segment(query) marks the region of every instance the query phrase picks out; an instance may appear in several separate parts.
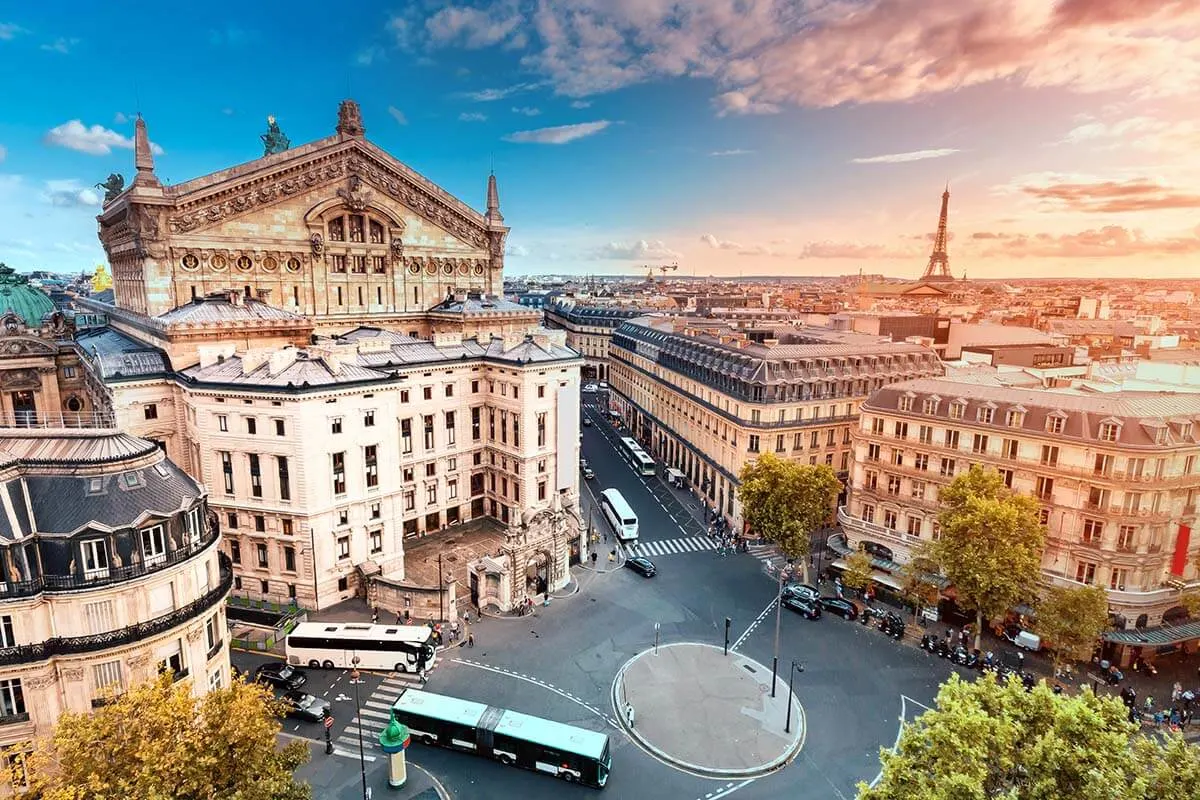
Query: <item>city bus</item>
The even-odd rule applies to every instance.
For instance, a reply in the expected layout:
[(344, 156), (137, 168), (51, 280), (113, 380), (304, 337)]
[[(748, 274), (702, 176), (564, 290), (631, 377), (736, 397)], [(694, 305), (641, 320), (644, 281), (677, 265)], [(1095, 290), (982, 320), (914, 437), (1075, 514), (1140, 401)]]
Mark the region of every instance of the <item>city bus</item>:
[(477, 754), (507, 764), (541, 772), (594, 788), (604, 788), (611, 768), (610, 738), (605, 734), (497, 707), (411, 688), (403, 690), (392, 706), (396, 719), (407, 726), (413, 738), (419, 742)]
[(355, 655), (359, 658), (358, 668), (407, 672), (419, 672), (432, 667), (436, 657), (435, 647), (430, 640), (432, 631), (428, 626), (306, 622), (300, 624), (286, 637), (285, 646), (286, 659), (289, 664), (314, 668), (352, 668)]
[(656, 471), (654, 459), (646, 453), (640, 445), (632, 437), (621, 437), (618, 441), (618, 449), (621, 454), (640, 475), (647, 476), (654, 476)]
[(610, 488), (601, 492), (600, 501), (602, 512), (614, 530), (618, 539), (626, 543), (635, 543), (638, 539), (638, 520), (636, 515), (618, 490), (614, 488)]

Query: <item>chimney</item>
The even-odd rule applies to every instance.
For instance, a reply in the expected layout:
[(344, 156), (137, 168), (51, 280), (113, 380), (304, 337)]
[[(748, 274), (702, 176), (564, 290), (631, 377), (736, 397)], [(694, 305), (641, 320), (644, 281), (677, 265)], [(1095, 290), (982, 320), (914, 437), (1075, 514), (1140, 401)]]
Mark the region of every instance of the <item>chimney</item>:
[[(309, 353), (311, 357), (320, 358), (325, 364), (327, 368), (332, 375), (340, 375), (342, 364), (340, 355), (333, 346), (314, 346), (309, 348)], [(346, 348), (353, 352), (354, 348)]]
[(506, 353), (513, 349), (525, 341), (525, 335), (521, 333), (504, 332), (501, 337), (502, 343), (502, 352)]
[(244, 296), (242, 292), (236, 289), (231, 288), (231, 289), (226, 290), (226, 296), (230, 304), (237, 307), (243, 306), (243, 302)]
[(269, 375), (273, 377), (281, 373), (297, 361), (298, 351), (295, 347), (287, 347), (270, 354), (269, 361)]
[(245, 351), (241, 356), (242, 375), (249, 375), (260, 367), (268, 362), (271, 356), (272, 352), (269, 348), (255, 348)]
[(233, 344), (219, 344), (217, 345), (206, 345), (198, 348), (199, 365), (202, 369), (215, 364), (220, 363), (226, 358), (232, 356), (235, 348)]
[(265, 288), (260, 288), (256, 289), (256, 297), (261, 302), (269, 305), (269, 299), (272, 292), (271, 288), (267, 287)]

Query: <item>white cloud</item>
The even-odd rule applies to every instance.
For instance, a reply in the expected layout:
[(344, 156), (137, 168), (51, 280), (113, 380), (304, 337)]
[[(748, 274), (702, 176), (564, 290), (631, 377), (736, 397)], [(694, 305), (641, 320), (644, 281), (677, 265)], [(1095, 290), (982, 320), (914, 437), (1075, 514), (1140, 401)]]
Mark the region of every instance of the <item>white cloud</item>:
[(528, 249), (521, 245), (517, 244), (515, 245), (509, 245), (506, 249), (506, 255), (516, 257), (525, 257), (529, 255)]
[(77, 180), (47, 180), (41, 198), (52, 205), (62, 207), (89, 207), (101, 205), (102, 196), (96, 188), (84, 187)]
[[(79, 119), (74, 119), (53, 128), (44, 135), (44, 143), (94, 155), (109, 155), (114, 149), (134, 149), (134, 141), (132, 137), (128, 137), (100, 125), (85, 126)], [(151, 141), (151, 151), (158, 156), (165, 151), (158, 145)]]
[(738, 250), (742, 248), (742, 245), (731, 241), (721, 240), (711, 234), (702, 234), (699, 240), (715, 249)]
[(542, 111), (538, 108), (525, 106), (526, 107), (513, 107), (511, 112), (518, 114), (531, 117), (540, 115)]
[(752, 154), (753, 150), (741, 149), (737, 149), (719, 150), (708, 153), (710, 157), (728, 157)]
[(371, 45), (360, 50), (355, 54), (354, 61), (358, 66), (369, 66), (377, 60), (385, 59), (386, 55), (382, 47), (375, 45)]
[(631, 243), (610, 242), (596, 249), (592, 254), (592, 258), (623, 260), (637, 260), (641, 259), (658, 260), (678, 259), (682, 256), (677, 252), (669, 248), (660, 240), (638, 240)]
[(27, 32), (27, 30), (13, 23), (0, 23), (0, 40), (12, 40), (16, 35)]
[(486, 11), (469, 7), (449, 7), (438, 11), (426, 20), (425, 28), (434, 45), (458, 45), (472, 50), (501, 43), (511, 39), (515, 46), (524, 46), (525, 36), (517, 29), (523, 18), (512, 10), (506, 12), (500, 9)]
[(394, 106), (388, 106), (388, 112), (399, 125), (407, 125), (408, 121), (405, 115), (401, 110)]
[[(732, 251), (744, 256), (780, 256), (785, 254), (777, 252), (774, 248), (766, 245), (758, 244), (743, 245), (737, 242), (721, 239), (711, 234), (702, 234), (699, 240), (714, 249)], [(787, 240), (773, 240), (772, 244), (785, 244)]]
[(505, 141), (517, 143), (563, 144), (601, 132), (612, 123), (606, 119), (598, 121), (515, 132), (504, 137)]
[(1137, 116), (1109, 122), (1088, 117), (1083, 119), (1056, 144), (1077, 145), (1088, 145), (1097, 150), (1113, 150), (1125, 148), (1189, 158), (1200, 146), (1200, 124), (1190, 120), (1177, 121), (1173, 122), (1146, 116)]
[(49, 52), (54, 52), (62, 54), (69, 54), (71, 50), (80, 40), (76, 38), (64, 38), (60, 37), (53, 42), (40, 45), (41, 50)]
[(570, 103), (571, 108), (578, 109), (585, 109), (591, 107), (592, 103), (586, 100), (575, 100)]
[(957, 153), (961, 151), (953, 148), (940, 148), (889, 154), (867, 157), (851, 158), (849, 163), (860, 164), (895, 163), (902, 163), (946, 157)]
[(479, 112), (461, 112), (458, 117), (459, 121), (466, 122), (482, 122), (487, 120), (487, 115)]
[(538, 88), (539, 84), (535, 83), (520, 83), (508, 87), (492, 88), (488, 88), (465, 93), (464, 97), (477, 102), (491, 102), (501, 100), (515, 94)]
[(114, 116), (114, 124), (121, 125), (128, 123), (130, 120), (130, 116), (122, 112), (116, 112)]
[(740, 91), (729, 91), (715, 97), (713, 101), (718, 110), (718, 116), (725, 116), (730, 114), (739, 115), (753, 115), (774, 114), (779, 112), (781, 108), (778, 104), (756, 100), (744, 92)]

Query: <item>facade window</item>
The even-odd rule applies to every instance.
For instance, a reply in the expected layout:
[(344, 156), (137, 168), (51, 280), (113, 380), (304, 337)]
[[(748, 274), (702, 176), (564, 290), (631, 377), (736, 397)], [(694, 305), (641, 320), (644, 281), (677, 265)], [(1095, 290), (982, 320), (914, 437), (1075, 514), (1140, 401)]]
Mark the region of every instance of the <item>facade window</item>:
[(349, 587), (349, 582), (347, 576), (339, 577), (337, 587), (339, 592), (344, 592), (348, 591)]
[(924, 453), (915, 454), (914, 461), (914, 468), (920, 471), (927, 471), (928, 469), (929, 455)]
[(206, 648), (210, 653), (218, 647), (221, 643), (220, 635), (218, 631), (217, 622), (218, 617), (215, 613), (207, 619), (205, 626), (205, 632)]
[(454, 411), (447, 411), (445, 414), (445, 424), (446, 442), (448, 446), (452, 446), (456, 444), (456, 416)]
[(1094, 583), (1096, 571), (1096, 563), (1080, 562), (1077, 566), (1075, 578), (1077, 582), (1090, 585)]
[(296, 572), (295, 548), (291, 546), (284, 546), (283, 550), (284, 560), (284, 570), (290, 572)]
[(915, 516), (907, 516), (907, 532), (909, 536), (920, 537), (921, 535), (922, 523), (922, 518)]
[(1100, 425), (1100, 440), (1108, 442), (1115, 442), (1118, 438), (1120, 427), (1117, 423), (1109, 422), (1105, 422)]
[(1104, 526), (1104, 522), (1096, 519), (1085, 519), (1083, 525), (1082, 540), (1084, 544), (1090, 544), (1095, 545), (1100, 543), (1102, 537)]
[(282, 518), (280, 521), (282, 535), (291, 537), (294, 533), (294, 521), (290, 518)]
[(427, 386), (422, 388), (423, 396), (424, 400), (432, 400), (432, 387)]
[(364, 427), (373, 427), (375, 424), (375, 414), (374, 410), (368, 410), (364, 412), (363, 421)]
[(332, 434), (338, 434), (342, 433), (343, 427), (343, 420), (339, 417), (332, 418), (330, 422)]
[(0, 616), (0, 648), (7, 648), (15, 646), (16, 642), (14, 632), (13, 617), (10, 615)]
[(269, 563), (268, 560), (268, 555), (266, 543), (258, 543), (255, 545), (256, 555), (256, 563), (259, 568), (267, 568)]
[(989, 438), (987, 434), (977, 434), (979, 433), (973, 435), (972, 452), (976, 454), (986, 454), (988, 450)]
[(381, 505), (378, 501), (370, 505), (369, 510), (369, 515), (371, 519), (381, 519)]
[(256, 435), (257, 427), (256, 418), (252, 417), (246, 417), (245, 422), (248, 435)]
[(864, 476), (864, 485), (867, 490), (872, 491), (876, 491), (878, 488), (878, 473), (874, 471), (867, 471)]
[(260, 458), (258, 454), (249, 454), (248, 457), (252, 496), (260, 499), (263, 495), (261, 475)]
[(1024, 411), (1015, 410), (1009, 409), (1006, 414), (1006, 418), (1005, 422), (1008, 427), (1022, 427), (1024, 423), (1025, 415)]
[(275, 436), (282, 437), (286, 436), (286, 424), (284, 419), (273, 419), (275, 431)]
[(403, 496), (404, 504), (404, 511), (411, 511), (415, 510), (415, 492), (411, 490), (405, 491)]
[(998, 469), (997, 472), (1001, 477), (1006, 487), (1012, 489), (1014, 475), (1014, 471), (1010, 469)]
[(891, 464), (898, 466), (903, 466), (904, 460), (904, 451), (898, 448), (893, 448), (891, 451)]
[(755, 453), (759, 452), (759, 435), (750, 435), (749, 437), (748, 452)]
[(520, 447), (520, 426), (519, 417), (514, 411), (512, 418), (512, 442), (514, 447)]
[(1006, 459), (1014, 460), (1018, 458), (1019, 450), (1019, 439), (1002, 439), (1001, 456)]
[(1048, 433), (1057, 435), (1063, 432), (1065, 425), (1065, 418), (1059, 415), (1052, 415), (1047, 418), (1046, 423), (1046, 429)]
[(1048, 466), (1056, 466), (1058, 462), (1059, 450), (1058, 446), (1043, 445), (1041, 452), (1041, 464)]
[(437, 473), (436, 462), (430, 462), (425, 465), (425, 477), (434, 477)]
[(236, 540), (232, 540), (230, 543), (230, 558), (233, 564), (241, 564), (240, 542)]
[(123, 690), (123, 683), (121, 665), (120, 660), (114, 660), (93, 665), (93, 698), (98, 699), (119, 695)]
[(143, 560), (146, 566), (153, 566), (164, 563), (166, 559), (165, 531), (163, 525), (156, 525), (149, 528), (139, 530), (139, 538)]
[(1051, 500), (1053, 495), (1054, 479), (1043, 476), (1038, 476), (1035, 483), (1035, 490), (1034, 494), (1038, 498), (1046, 501)]
[(875, 435), (883, 435), (884, 431), (885, 421), (882, 417), (873, 417), (871, 420), (871, 433)]
[(1112, 456), (1107, 454), (1096, 454), (1094, 462), (1094, 474), (1101, 476), (1109, 476), (1112, 466), (1114, 460)]
[(349, 509), (345, 508), (337, 510), (338, 518), (338, 527), (346, 527), (349, 523)]
[(369, 532), (369, 546), (371, 554), (377, 554), (382, 552), (383, 548), (383, 531), (377, 529)]
[(379, 481), (378, 470), (377, 445), (367, 445), (364, 449), (364, 466), (366, 485), (369, 488), (377, 487)]
[(254, 523), (255, 531), (260, 533), (265, 532), (266, 528), (265, 516), (260, 514), (258, 515), (254, 515)]
[(867, 460), (873, 462), (878, 462), (881, 458), (881, 445), (874, 443), (868, 444), (867, 453)]
[(539, 384), (537, 387), (537, 398), (542, 399), (545, 397), (545, 385)]
[(156, 420), (158, 416), (157, 404), (151, 403), (143, 406), (144, 416), (146, 420)]
[(900, 439), (906, 439), (908, 434), (908, 426), (907, 422), (898, 421), (894, 423), (894, 437)]
[(444, 391), (445, 397), (450, 398), (454, 396), (454, 388), (453, 384), (445, 384)]
[(1109, 587), (1111, 590), (1124, 591), (1128, 573), (1127, 569), (1115, 567), (1111, 569)]
[(21, 679), (16, 678), (0, 680), (0, 717), (12, 722), (14, 718), (22, 720), (26, 719), (27, 712), (24, 699)]
[(432, 415), (423, 415), (424, 449), (430, 452), (434, 447), (434, 424)]
[(471, 410), (471, 422), (472, 440), (477, 442), (481, 440), (481, 407), (473, 407)]
[(410, 402), (410, 391), (406, 389), (400, 391), (400, 401), (402, 404), (406, 404)]
[(228, 420), (227, 416), (222, 414), (223, 415), (217, 415), (218, 429), (222, 432), (228, 432)]
[(480, 381), (474, 378), (471, 382), (471, 393), (478, 393), (480, 389)]
[(403, 482), (408, 483), (412, 482), (415, 478), (414, 473), (414, 469), (411, 467), (405, 467), (402, 471), (402, 478)]
[(413, 453), (412, 430), (412, 420), (410, 418), (401, 420), (401, 435), (402, 453), (409, 454)]
[(939, 403), (939, 401), (933, 398), (927, 398), (923, 401), (922, 408), (922, 412), (926, 415), (932, 415), (936, 414)]
[(884, 511), (883, 526), (894, 531), (897, 528), (898, 516), (894, 510), (886, 509)]
[(957, 401), (950, 403), (949, 410), (949, 417), (952, 419), (959, 420), (963, 418), (965, 411), (966, 403)]
[(234, 494), (233, 466), (231, 453), (223, 450), (220, 454), (225, 494), (230, 495)]
[(1130, 525), (1122, 525), (1119, 529), (1117, 544), (1117, 550), (1124, 552), (1133, 552), (1135, 549), (1136, 535), (1137, 530), (1136, 526)]
[(812, 431), (810, 437), (810, 448), (817, 448), (820, 446), (819, 439), (819, 431)]
[(106, 545), (103, 539), (90, 539), (81, 541), (82, 559), (85, 578), (107, 577), (109, 568)]
[(427, 497), (427, 505), (437, 504), (437, 483), (426, 485)]
[(331, 454), (332, 470), (332, 487), (335, 495), (346, 494), (345, 465), (345, 452), (340, 452)]
[(919, 428), (919, 443), (926, 445), (932, 445), (933, 439), (933, 426), (921, 425)]
[(887, 494), (894, 496), (898, 496), (901, 488), (901, 477), (889, 474), (887, 482)]
[(955, 429), (947, 429), (945, 432), (944, 446), (949, 449), (958, 449), (960, 441), (960, 432)]
[(956, 463), (955, 459), (949, 458), (941, 458), (940, 467), (940, 475), (944, 477), (953, 477), (955, 473)]
[(291, 501), (289, 467), (287, 456), (276, 456), (280, 499), (284, 501)]
[(776, 437), (775, 451), (780, 453), (784, 452), (785, 448), (785, 436), (782, 434), (778, 434)]
[(348, 559), (350, 556), (350, 538), (347, 536), (342, 536), (337, 539), (337, 557), (339, 560), (344, 559)]
[(874, 515), (875, 509), (873, 505), (865, 504), (862, 507), (862, 519), (866, 522), (870, 523), (874, 522)]
[(914, 499), (924, 499), (926, 492), (926, 488), (927, 484), (923, 481), (915, 480), (911, 482), (911, 494)]
[(546, 413), (538, 413), (536, 419), (537, 441), (537, 447), (543, 447), (546, 445)]
[(458, 495), (457, 480), (452, 479), (447, 482), (447, 497), (452, 500), (457, 499)]

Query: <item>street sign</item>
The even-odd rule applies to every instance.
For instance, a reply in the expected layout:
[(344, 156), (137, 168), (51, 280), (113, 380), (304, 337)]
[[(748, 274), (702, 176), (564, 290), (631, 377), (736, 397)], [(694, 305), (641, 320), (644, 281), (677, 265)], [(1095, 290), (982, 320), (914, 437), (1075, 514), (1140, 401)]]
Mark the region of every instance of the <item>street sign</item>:
[(334, 720), (332, 716), (328, 716), (324, 718), (323, 724), (325, 728), (328, 729), (332, 728), (334, 724)]

